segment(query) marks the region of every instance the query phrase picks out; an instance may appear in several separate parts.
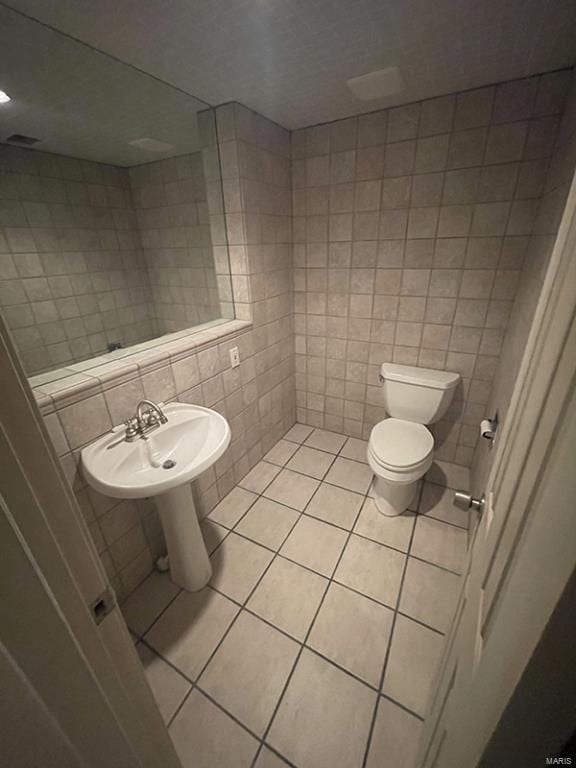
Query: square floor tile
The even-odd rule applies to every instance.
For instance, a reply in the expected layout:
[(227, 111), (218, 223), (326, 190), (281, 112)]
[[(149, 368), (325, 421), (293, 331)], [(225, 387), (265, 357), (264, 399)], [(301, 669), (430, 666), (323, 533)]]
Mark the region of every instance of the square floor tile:
[(414, 556), (448, 569), (462, 574), (466, 560), (468, 541), (467, 531), (448, 524), (425, 517), (418, 516), (410, 553)]
[(262, 735), (268, 725), (299, 650), (300, 646), (295, 642), (249, 613), (242, 612), (223, 641), (198, 683), (201, 688), (255, 733)]
[(406, 556), (400, 552), (352, 534), (334, 576), (335, 580), (383, 603), (393, 608), (396, 606)]
[(378, 542), (400, 550), (406, 552), (408, 551), (416, 517), (414, 513), (407, 511), (401, 515), (393, 517), (387, 516), (381, 513), (372, 499), (368, 498), (364, 503), (362, 510), (354, 528), (354, 532)]
[(422, 721), (385, 698), (381, 697), (379, 702), (377, 715), (372, 735), (366, 768), (384, 768), (389, 765), (393, 768), (416, 768), (416, 761), (422, 725)]
[(153, 694), (155, 700), (165, 723), (168, 723), (182, 702), (191, 687), (190, 683), (161, 658), (144, 644), (138, 643), (137, 651), (143, 666), (144, 672)]
[(208, 519), (228, 528), (232, 528), (244, 514), (258, 497), (257, 494), (240, 487), (236, 486), (220, 502), (209, 514)]
[(424, 715), (430, 690), (444, 645), (445, 637), (405, 617), (397, 615), (383, 686), (383, 693), (419, 715)]
[(361, 766), (372, 718), (376, 694), (364, 685), (313, 653), (304, 649), (274, 719), (267, 741), (291, 762), (301, 768), (357, 768)]
[(298, 443), (303, 443), (313, 430), (313, 428), (305, 425), (296, 424), (284, 435), (284, 439)]
[(363, 494), (367, 493), (371, 483), (373, 475), (371, 468), (367, 465), (349, 459), (341, 458), (337, 458), (326, 476), (325, 481), (344, 488), (350, 490)]
[(221, 542), (228, 534), (229, 530), (206, 518), (200, 524), (204, 540), (208, 553), (211, 554), (218, 547)]
[(334, 459), (334, 455), (329, 453), (305, 446), (301, 446), (286, 465), (288, 469), (313, 477), (317, 479), (322, 479), (326, 474)]
[(272, 552), (231, 532), (211, 557), (213, 568), (213, 575), (210, 583), (217, 589), (238, 602), (244, 602), (274, 556)]
[(279, 548), (300, 515), (300, 513), (293, 509), (261, 496), (236, 527), (236, 531), (261, 544), (275, 550)]
[(306, 514), (332, 523), (348, 530), (353, 526), (364, 499), (362, 495), (326, 483), (322, 483), (306, 508)]
[(307, 644), (373, 686), (379, 687), (386, 652), (389, 640), (393, 617), (393, 611), (338, 584), (332, 583), (329, 588), (313, 626)]
[(368, 441), (358, 439), (353, 437), (349, 438), (339, 454), (342, 457), (355, 460), (360, 462), (367, 463), (367, 455)]
[(335, 527), (308, 517), (302, 516), (279, 552), (286, 557), (299, 563), (323, 575), (330, 577), (335, 568), (346, 541), (348, 533)]
[(287, 764), (282, 760), (270, 749), (264, 746), (255, 764), (255, 768), (286, 768)]
[(281, 438), (276, 444), (264, 457), (265, 461), (281, 466), (284, 466), (298, 449), (298, 444)]
[(284, 504), (300, 511), (303, 511), (319, 484), (318, 480), (291, 471), (287, 469), (283, 469), (271, 484), (264, 492), (265, 496), (280, 503)]
[(239, 608), (224, 596), (207, 587), (196, 593), (183, 591), (165, 612), (145, 637), (146, 642), (190, 679), (195, 680), (198, 676), (238, 612)]
[(345, 443), (348, 437), (332, 432), (319, 429), (315, 429), (311, 435), (306, 439), (305, 444), (310, 447), (329, 452), (330, 453), (337, 454)]
[(445, 488), (436, 484), (424, 482), (423, 489), (418, 511), (421, 515), (425, 515), (463, 528), (467, 530), (469, 525), (469, 511), (460, 509), (453, 505), (454, 490), (450, 488)]
[(150, 626), (176, 595), (180, 592), (180, 588), (170, 581), (168, 573), (161, 574), (157, 572), (152, 572), (127, 599), (121, 606), (123, 616), (128, 626), (137, 636), (141, 636)]
[(259, 742), (243, 728), (214, 704), (198, 690), (194, 690), (191, 694), (174, 720), (169, 730), (183, 768), (249, 768), (257, 751)]
[(413, 558), (409, 558), (403, 584), (399, 610), (403, 613), (420, 621), (435, 629), (445, 633), (448, 629), (456, 607), (461, 583), (461, 577), (430, 564)]
[(253, 469), (240, 481), (239, 485), (243, 488), (258, 494), (262, 493), (264, 490), (278, 474), (280, 470), (279, 466), (263, 461), (261, 461), (253, 467)]
[(453, 463), (439, 460), (435, 460), (432, 465), (426, 476), (426, 480), (453, 489), (469, 487), (470, 475), (470, 470), (466, 467), (461, 466)]
[(248, 608), (287, 633), (302, 641), (306, 635), (328, 583), (325, 578), (279, 556), (275, 559), (257, 587), (247, 604)]

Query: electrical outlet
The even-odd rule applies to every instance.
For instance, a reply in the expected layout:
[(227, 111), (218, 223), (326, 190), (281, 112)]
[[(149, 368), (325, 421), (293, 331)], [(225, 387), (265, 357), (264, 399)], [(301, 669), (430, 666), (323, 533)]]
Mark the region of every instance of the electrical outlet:
[(229, 353), (231, 366), (233, 368), (240, 366), (240, 358), (238, 346), (230, 349)]

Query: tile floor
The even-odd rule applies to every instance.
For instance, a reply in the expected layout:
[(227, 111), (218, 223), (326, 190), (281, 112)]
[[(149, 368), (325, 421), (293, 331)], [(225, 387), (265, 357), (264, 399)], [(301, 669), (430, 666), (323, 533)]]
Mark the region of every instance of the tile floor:
[(151, 687), (185, 768), (282, 768), (411, 768), (429, 689), (456, 601), (467, 550), (468, 515), (452, 507), (450, 487), (468, 485), (463, 468), (440, 462), (432, 467), (419, 493), (418, 510), (393, 519), (380, 516), (370, 496), (372, 474), (365, 460), (366, 442), (296, 424), (201, 524), (215, 570), (210, 585), (197, 594), (186, 593), (171, 583), (166, 575), (152, 574), (125, 603), (122, 610), (133, 634)]

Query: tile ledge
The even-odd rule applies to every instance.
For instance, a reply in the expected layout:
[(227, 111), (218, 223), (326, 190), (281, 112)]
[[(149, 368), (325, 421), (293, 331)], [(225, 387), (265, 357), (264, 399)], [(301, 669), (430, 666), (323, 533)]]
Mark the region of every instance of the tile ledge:
[(181, 332), (166, 335), (163, 341), (150, 348), (139, 350), (120, 358), (113, 355), (103, 355), (93, 359), (94, 366), (80, 372), (71, 365), (50, 372), (54, 378), (49, 382), (45, 382), (45, 373), (28, 379), (34, 396), (44, 415), (72, 402), (76, 402), (99, 392), (165, 365), (169, 365), (172, 360), (182, 358), (198, 351), (212, 346), (248, 330), (254, 327), (252, 321), (234, 319), (223, 323), (217, 326), (181, 337)]

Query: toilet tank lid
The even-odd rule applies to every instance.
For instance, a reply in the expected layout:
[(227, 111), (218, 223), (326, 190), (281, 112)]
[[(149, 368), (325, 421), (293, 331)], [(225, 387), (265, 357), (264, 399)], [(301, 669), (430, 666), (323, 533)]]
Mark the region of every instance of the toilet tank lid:
[(458, 373), (389, 363), (384, 363), (381, 367), (381, 374), (384, 379), (437, 389), (447, 390), (455, 387), (460, 379), (460, 375)]

